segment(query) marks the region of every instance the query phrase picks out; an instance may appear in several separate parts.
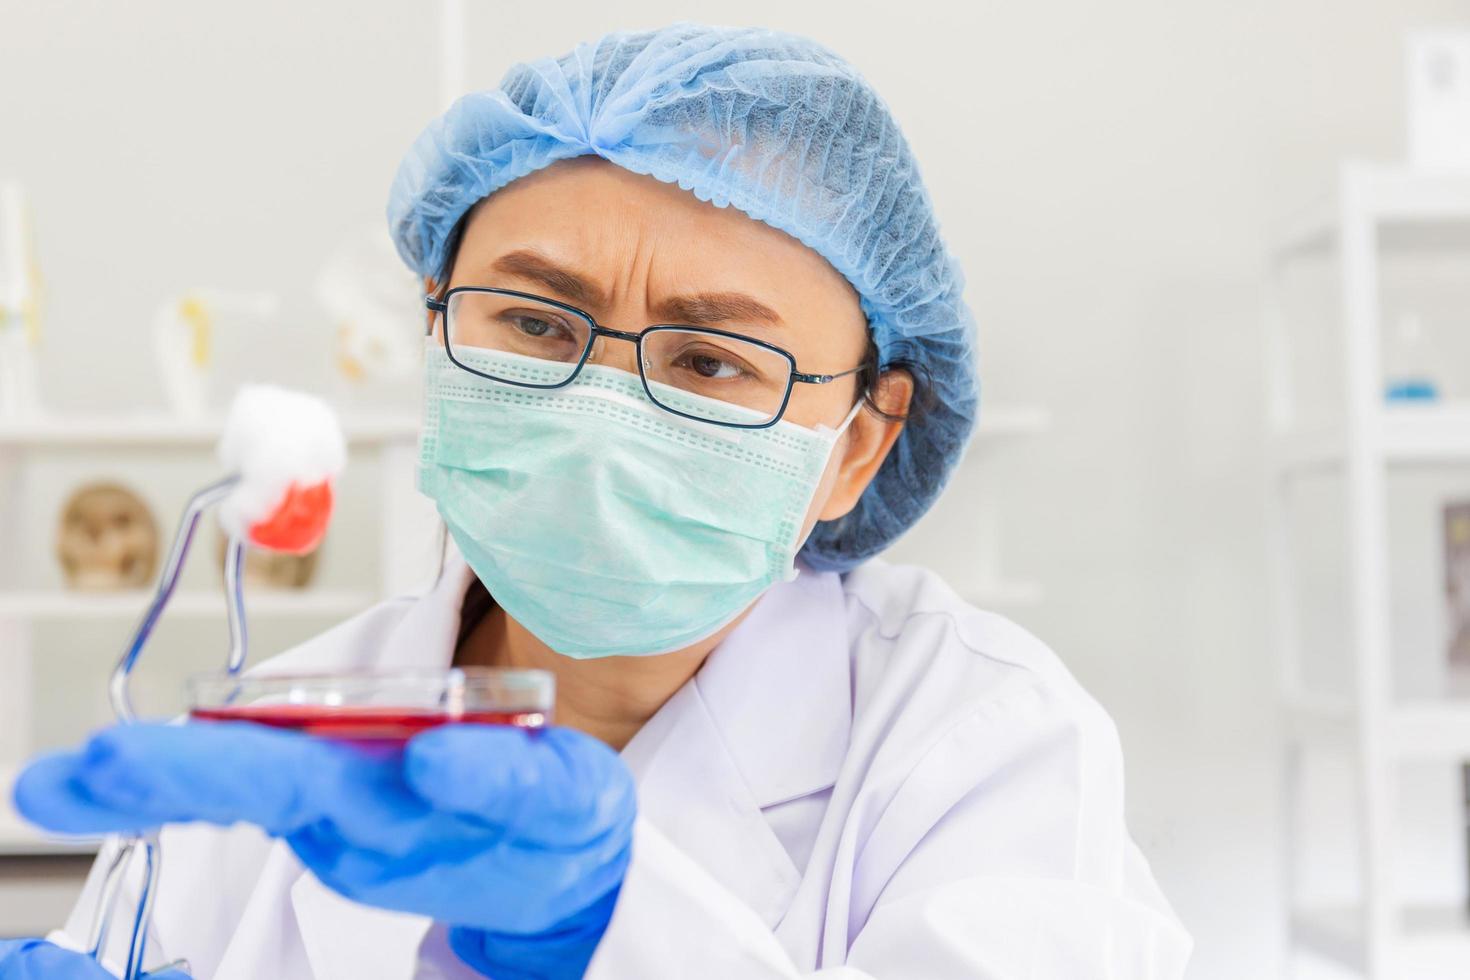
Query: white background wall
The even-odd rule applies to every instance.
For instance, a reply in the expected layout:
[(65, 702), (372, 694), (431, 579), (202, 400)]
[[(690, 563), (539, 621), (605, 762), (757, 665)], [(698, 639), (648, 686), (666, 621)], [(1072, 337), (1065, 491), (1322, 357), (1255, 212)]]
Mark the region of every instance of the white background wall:
[[(980, 326), (986, 399), (1046, 404), (1055, 422), (1045, 438), (1004, 447), (897, 550), (963, 579), (972, 542), (962, 534), (971, 493), (1001, 495), (1008, 569), (1045, 584), (1044, 605), (1007, 611), (1052, 644), (1118, 720), (1128, 755), (1132, 827), (1199, 945), (1194, 976), (1203, 980), (1264, 976), (1278, 961), (1275, 737), (1262, 539), (1263, 393), (1258, 320), (1266, 231), (1279, 215), (1323, 194), (1339, 156), (1394, 160), (1402, 155), (1401, 31), (1418, 25), (1470, 24), (1470, 0), (1281, 0), (988, 3), (750, 2), (737, 6), (651, 0), (607, 4), (570, 0), (553, 4), (470, 4), (467, 62), (471, 86), (492, 86), (511, 61), (557, 53), (608, 28), (655, 25), (682, 16), (780, 27), (816, 36), (857, 64), (891, 103), (922, 162), (947, 238), (963, 260)], [(327, 383), (328, 329), (310, 291), (324, 254), (352, 228), (379, 220), (397, 157), (438, 106), (435, 5), (370, 0), (217, 4), (0, 0), (0, 173), (20, 178), (33, 193), (49, 307), (42, 376), (55, 408), (161, 407), (147, 344), (146, 321), (160, 299), (194, 285), (279, 289), (286, 300), (281, 323), (238, 345), (238, 373), (318, 387)], [(35, 553), (3, 559), (20, 576), (52, 577), (41, 528)], [(339, 529), (341, 574), (351, 565), (351, 531)]]

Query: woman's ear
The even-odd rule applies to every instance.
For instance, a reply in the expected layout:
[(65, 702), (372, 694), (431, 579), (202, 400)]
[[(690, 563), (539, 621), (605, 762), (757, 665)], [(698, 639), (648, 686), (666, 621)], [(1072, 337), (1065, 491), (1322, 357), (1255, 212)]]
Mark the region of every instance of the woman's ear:
[(901, 418), (889, 421), (865, 407), (857, 413), (847, 431), (843, 455), (832, 492), (817, 519), (825, 521), (840, 518), (852, 510), (877, 473), (903, 428), (905, 416), (913, 399), (914, 385), (912, 376), (905, 370), (895, 369), (882, 373), (873, 392), (873, 400), (884, 413)]

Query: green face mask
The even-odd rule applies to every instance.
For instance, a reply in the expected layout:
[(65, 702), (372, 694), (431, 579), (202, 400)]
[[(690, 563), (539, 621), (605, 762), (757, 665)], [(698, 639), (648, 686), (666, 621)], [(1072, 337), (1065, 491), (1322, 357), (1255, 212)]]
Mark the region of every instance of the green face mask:
[[(504, 384), (462, 371), (430, 337), (426, 345), (426, 404), (419, 446), (418, 489), (433, 499), (464, 558), (504, 610), (556, 652), (578, 658), (670, 652), (708, 637), (735, 618), (773, 582), (792, 579), (804, 518), (835, 444), (860, 406), (836, 429), (809, 429), (783, 420), (766, 429), (736, 429), (680, 418), (653, 405), (635, 374), (589, 363), (566, 388), (540, 390)], [(502, 376), (544, 384), (550, 377), (543, 361), (511, 354), (455, 351), (462, 364)], [(736, 422), (740, 410), (696, 395), (659, 388), (661, 400), (725, 412)]]

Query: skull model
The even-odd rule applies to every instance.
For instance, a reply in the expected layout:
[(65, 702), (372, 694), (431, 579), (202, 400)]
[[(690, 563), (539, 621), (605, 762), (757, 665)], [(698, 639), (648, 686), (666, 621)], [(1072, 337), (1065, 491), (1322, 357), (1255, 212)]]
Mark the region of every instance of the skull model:
[(137, 494), (118, 484), (100, 482), (81, 486), (63, 506), (57, 541), (57, 553), (68, 585), (73, 588), (100, 590), (142, 588), (150, 584), (156, 571), (159, 545), (157, 528), (152, 514)]

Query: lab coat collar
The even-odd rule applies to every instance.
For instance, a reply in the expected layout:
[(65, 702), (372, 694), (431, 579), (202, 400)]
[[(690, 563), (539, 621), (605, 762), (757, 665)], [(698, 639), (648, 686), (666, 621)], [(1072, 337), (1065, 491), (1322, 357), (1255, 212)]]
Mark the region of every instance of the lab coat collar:
[(838, 574), (799, 567), (797, 579), (770, 587), (747, 617), (715, 650), (693, 681), (758, 806), (765, 808), (829, 788), (834, 783), (847, 751), (851, 724), (850, 671), (844, 596)]
[(832, 787), (845, 756), (851, 719), (849, 670), (842, 591), (836, 574), (803, 570), (794, 581), (773, 586), (708, 659), (696, 677), (679, 690), (634, 737), (622, 754), (637, 779), (640, 814), (751, 908), (773, 929), (780, 923), (801, 880), (801, 873), (772, 829), (762, 810)]
[(433, 923), (428, 917), (395, 912), (353, 902), (325, 886), (314, 875), (302, 873), (290, 888), (291, 901), (305, 953), (315, 980), (360, 980), (367, 977), (409, 977), (415, 975), (419, 948)]

